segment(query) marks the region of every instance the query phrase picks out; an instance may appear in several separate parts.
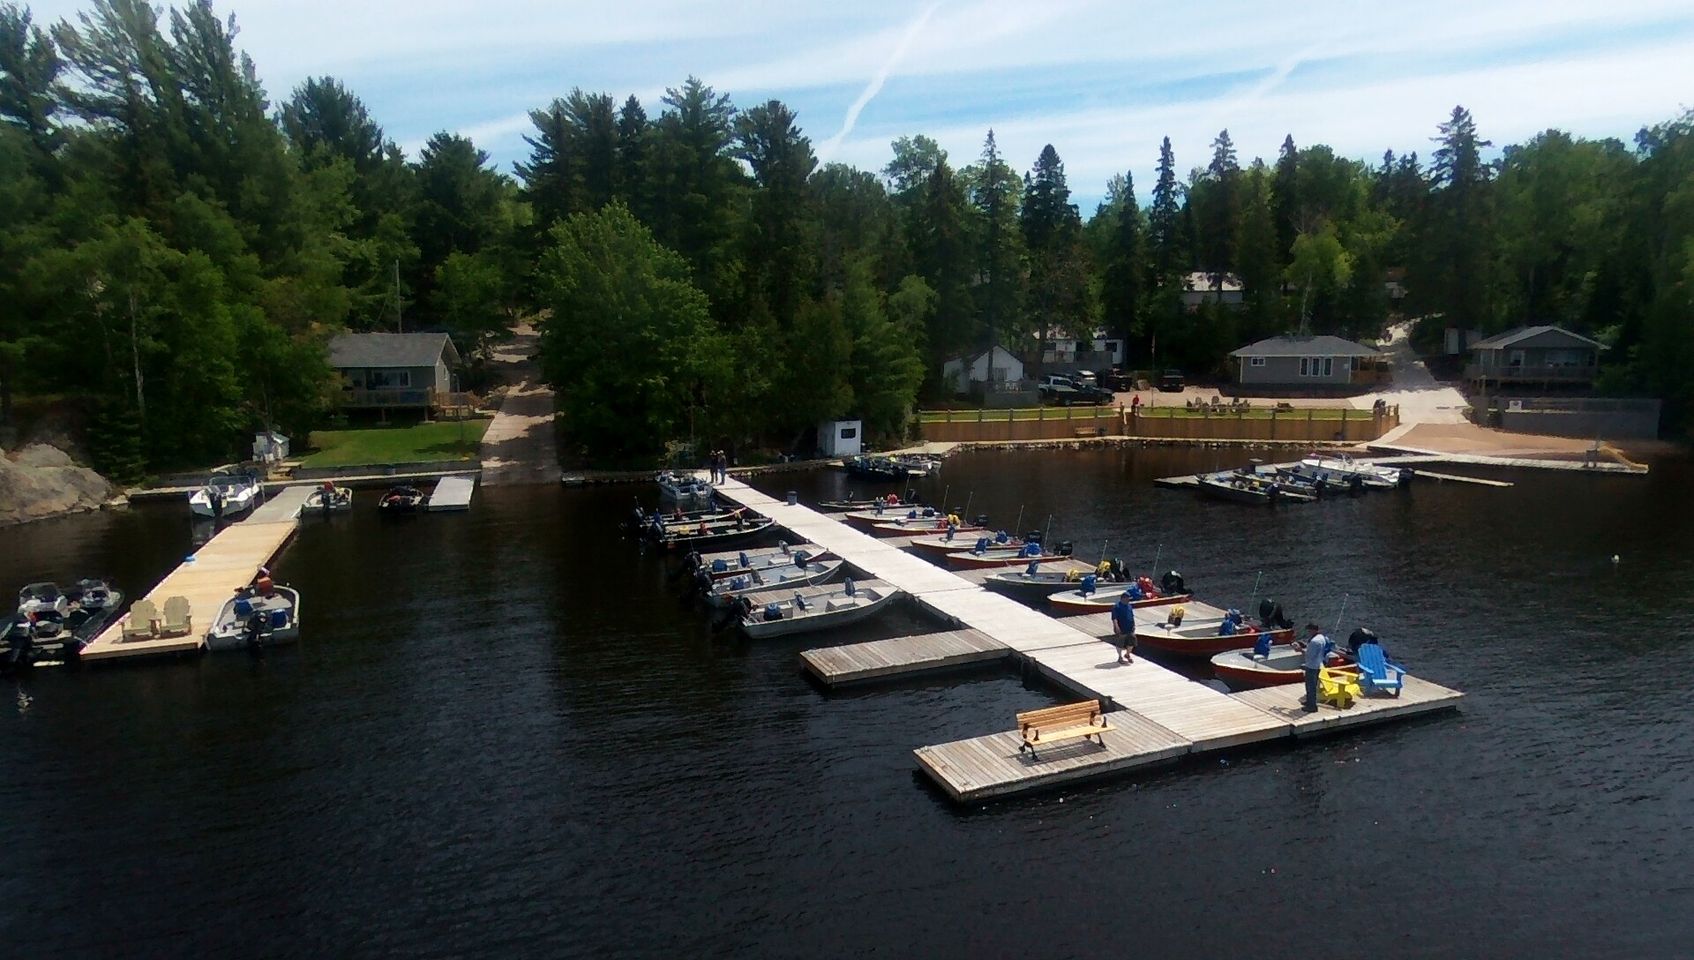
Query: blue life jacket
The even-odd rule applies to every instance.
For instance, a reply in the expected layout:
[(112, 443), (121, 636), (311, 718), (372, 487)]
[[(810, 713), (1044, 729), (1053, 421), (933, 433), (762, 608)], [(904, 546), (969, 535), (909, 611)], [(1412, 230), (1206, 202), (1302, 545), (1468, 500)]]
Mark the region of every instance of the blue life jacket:
[(1035, 560), (1031, 560), (1027, 566), (1025, 571), (1027, 575), (1033, 576), (1038, 572), (1039, 562)]
[(984, 553), (988, 550), (990, 543), (989, 538), (984, 536), (978, 538), (972, 552), (976, 554), (980, 554)]
[(726, 572), (729, 568), (727, 562), (722, 559), (715, 559), (711, 561), (710, 568), (713, 572)]
[(751, 561), (747, 554), (743, 551), (738, 554), (740, 566), (744, 568), (751, 566)]
[(730, 579), (730, 590), (743, 590), (747, 585), (747, 579), (742, 576), (737, 576)]
[(844, 587), (844, 592), (846, 596), (851, 597), (856, 596), (856, 587), (853, 580), (850, 577), (845, 580)]
[(781, 614), (780, 605), (776, 603), (768, 603), (764, 609), (763, 617), (765, 621), (775, 621), (781, 619)]
[(1004, 544), (1010, 541), (1009, 535), (1006, 531), (1002, 530), (997, 532), (995, 539), (996, 544)]
[(1086, 597), (1094, 593), (1096, 588), (1097, 578), (1094, 574), (1088, 574), (1082, 578), (1079, 592), (1082, 596)]
[(1268, 657), (1272, 643), (1272, 634), (1268, 631), (1261, 631), (1254, 645), (1253, 651), (1256, 656), (1263, 657)]
[(1040, 544), (1032, 542), (1025, 545), (1022, 550), (1022, 555), (1028, 557), (1037, 557), (1041, 555), (1042, 549)]
[(1239, 621), (1232, 617), (1227, 616), (1220, 624), (1218, 636), (1234, 636), (1238, 631)]
[(1145, 594), (1141, 587), (1138, 583), (1131, 583), (1122, 595), (1130, 601), (1137, 601), (1145, 599)]

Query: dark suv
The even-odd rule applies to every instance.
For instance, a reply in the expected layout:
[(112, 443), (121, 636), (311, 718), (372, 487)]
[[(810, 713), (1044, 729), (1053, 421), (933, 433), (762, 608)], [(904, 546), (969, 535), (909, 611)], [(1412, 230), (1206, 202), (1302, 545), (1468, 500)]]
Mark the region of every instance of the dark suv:
[(1185, 386), (1185, 379), (1183, 373), (1178, 370), (1166, 370), (1162, 375), (1159, 382), (1159, 390), (1166, 392), (1181, 392)]

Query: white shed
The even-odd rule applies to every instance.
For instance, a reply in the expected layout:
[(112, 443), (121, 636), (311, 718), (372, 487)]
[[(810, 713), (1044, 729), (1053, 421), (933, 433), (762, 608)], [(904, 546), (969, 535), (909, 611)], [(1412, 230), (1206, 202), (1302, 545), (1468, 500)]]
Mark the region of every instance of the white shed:
[(862, 422), (858, 420), (822, 421), (818, 426), (818, 443), (823, 455), (829, 457), (842, 457), (859, 455), (862, 451)]
[(277, 463), (289, 458), (289, 438), (275, 431), (263, 431), (254, 433), (253, 452), (253, 459), (262, 463)]
[(997, 345), (991, 349), (975, 355), (956, 357), (945, 362), (943, 366), (942, 377), (956, 392), (961, 394), (970, 392), (972, 383), (1004, 383), (1020, 381), (1024, 378), (1024, 366), (1021, 360), (1003, 347)]

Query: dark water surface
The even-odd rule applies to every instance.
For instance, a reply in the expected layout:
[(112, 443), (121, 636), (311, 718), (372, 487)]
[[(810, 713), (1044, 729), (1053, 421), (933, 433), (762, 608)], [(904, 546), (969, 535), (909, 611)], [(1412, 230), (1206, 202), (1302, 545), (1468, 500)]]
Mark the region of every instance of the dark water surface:
[[(1417, 672), (1470, 693), (1460, 712), (1305, 743), (1211, 754), (1126, 779), (961, 810), (918, 775), (911, 748), (1010, 727), (1013, 712), (1059, 699), (999, 669), (828, 695), (799, 677), (795, 652), (811, 645), (909, 633), (923, 621), (910, 609), (846, 635), (750, 643), (714, 637), (697, 613), (679, 606), (667, 561), (640, 555), (614, 528), (637, 488), (479, 490), (472, 513), (383, 523), (366, 494), (354, 515), (307, 522), (277, 572), (304, 592), (304, 642), (258, 661), (236, 654), (122, 668), (36, 672), (0, 698), (0, 948), (7, 956), (711, 956), (770, 957), (1353, 956), (1689, 957), (1694, 928), (1693, 726), (1686, 670), (1694, 639), (1694, 469), (1666, 462), (1645, 480), (1520, 474), (1509, 491), (1448, 484), (1271, 512), (1151, 488), (1152, 476), (1212, 466), (1221, 453), (1140, 450), (1058, 454), (985, 453), (954, 458), (926, 488), (1010, 525), (1018, 511), (1091, 556), (1103, 540), (1134, 566), (1176, 567), (1207, 601), (1246, 604), (1256, 579), (1298, 619), (1369, 623)], [(186, 509), (163, 506), (56, 520), (0, 532), (0, 589), (100, 572), (145, 589), (192, 547)], [(762, 477), (761, 487), (811, 497), (845, 491), (844, 477), (819, 474)]]

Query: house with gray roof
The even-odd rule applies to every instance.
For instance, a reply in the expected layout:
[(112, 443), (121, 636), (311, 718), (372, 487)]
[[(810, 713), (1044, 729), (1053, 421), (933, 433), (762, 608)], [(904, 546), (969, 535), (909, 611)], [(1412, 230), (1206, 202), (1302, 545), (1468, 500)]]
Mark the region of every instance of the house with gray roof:
[(344, 378), (341, 405), (344, 409), (430, 408), (451, 392), (453, 371), (460, 364), (460, 356), (447, 334), (436, 333), (344, 333), (333, 338), (329, 345), (329, 363)]
[(1606, 347), (1597, 341), (1553, 325), (1519, 326), (1470, 344), (1472, 359), (1466, 367), (1466, 379), (1479, 386), (1520, 384), (1582, 386), (1591, 385), (1596, 377), (1598, 353)]
[(1245, 386), (1268, 386), (1282, 388), (1330, 390), (1354, 383), (1354, 371), (1379, 358), (1379, 351), (1339, 337), (1326, 335), (1313, 336), (1283, 335), (1255, 342), (1232, 352), (1230, 356), (1238, 361), (1238, 382)]

